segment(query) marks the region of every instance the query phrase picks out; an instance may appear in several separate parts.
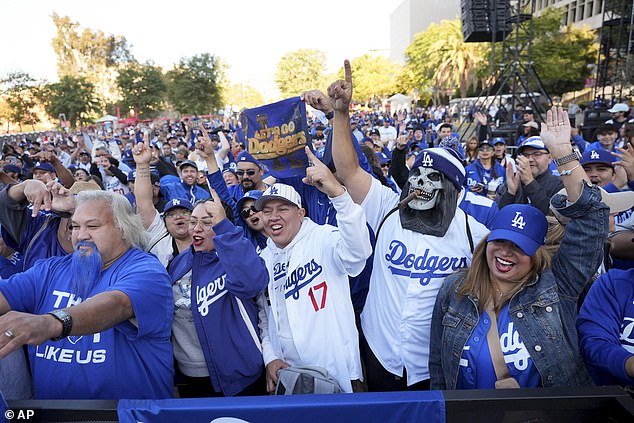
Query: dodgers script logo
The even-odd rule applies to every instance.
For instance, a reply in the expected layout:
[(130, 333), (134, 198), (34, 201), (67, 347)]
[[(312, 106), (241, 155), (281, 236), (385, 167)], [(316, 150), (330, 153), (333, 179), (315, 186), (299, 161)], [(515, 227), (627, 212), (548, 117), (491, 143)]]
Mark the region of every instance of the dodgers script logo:
[(285, 298), (291, 297), (297, 301), (299, 298), (300, 290), (305, 286), (312, 282), (316, 277), (320, 275), (323, 269), (322, 266), (313, 259), (312, 261), (302, 266), (299, 266), (289, 274), (284, 285), (285, 294)]
[(431, 249), (427, 248), (422, 256), (417, 256), (409, 253), (407, 248), (403, 242), (396, 240), (390, 242), (389, 251), (385, 256), (386, 260), (394, 265), (387, 266), (392, 274), (396, 275), (409, 277), (413, 279), (419, 279), (420, 284), (424, 286), (428, 285), (433, 278), (444, 278), (461, 268), (467, 267), (467, 257), (441, 257), (437, 255), (429, 255)]
[(205, 286), (197, 286), (196, 291), (197, 307), (200, 314), (203, 317), (207, 315), (209, 311), (209, 306), (229, 292), (225, 288), (225, 282), (226, 274), (224, 274), (220, 277), (215, 279)]
[(520, 371), (523, 371), (527, 369), (529, 364), (530, 356), (524, 344), (520, 338), (519, 333), (515, 330), (513, 322), (509, 322), (506, 332), (500, 336), (500, 340), (501, 348), (504, 354), (504, 359), (507, 364), (513, 364), (516, 369)]

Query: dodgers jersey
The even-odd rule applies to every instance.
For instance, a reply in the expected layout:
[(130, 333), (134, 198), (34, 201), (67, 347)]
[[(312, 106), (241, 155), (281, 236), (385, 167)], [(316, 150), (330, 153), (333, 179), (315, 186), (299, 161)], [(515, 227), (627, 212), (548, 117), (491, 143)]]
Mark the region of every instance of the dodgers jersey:
[[(407, 384), (411, 385), (430, 378), (428, 365), (432, 314), (437, 294), (445, 278), (457, 270), (470, 265), (472, 256), (467, 234), (464, 212), (457, 206), (455, 216), (443, 238), (425, 235), (401, 227), (399, 212), (392, 213), (383, 224), (376, 243), (373, 267), (367, 301), (361, 317), (363, 332), (372, 351), (386, 370), (396, 375), (403, 375), (403, 368), (407, 369)], [(377, 180), (373, 180), (370, 190), (362, 203), (368, 222), (375, 232), (383, 217), (399, 202), (399, 195), (387, 187), (383, 187)], [(469, 215), (469, 223), (475, 246), (490, 231)]]

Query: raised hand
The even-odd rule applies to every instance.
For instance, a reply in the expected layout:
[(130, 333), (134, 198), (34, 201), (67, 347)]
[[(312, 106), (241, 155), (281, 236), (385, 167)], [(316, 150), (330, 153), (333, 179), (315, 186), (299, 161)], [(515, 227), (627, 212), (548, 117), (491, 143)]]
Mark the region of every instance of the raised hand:
[(304, 184), (315, 186), (317, 189), (331, 197), (336, 197), (344, 193), (346, 191), (334, 176), (327, 166), (322, 163), (312, 152), (309, 147), (305, 147), (305, 151), (310, 163), (312, 163), (306, 170), (306, 176), (302, 180)]
[(549, 110), (547, 112), (547, 116), (545, 124), (542, 124), (540, 136), (546, 147), (552, 153), (562, 147), (566, 147), (569, 152), (571, 144), (571, 127), (567, 112), (561, 107), (554, 106)]
[(520, 177), (519, 172), (516, 174), (512, 162), (507, 161), (506, 166), (506, 178), (507, 190), (510, 195), (514, 195), (517, 193), (520, 183)]
[(352, 98), (353, 89), (350, 62), (346, 59), (344, 62), (344, 66), (345, 80), (337, 80), (329, 86), (327, 91), (330, 98), (330, 102), (334, 110), (348, 113), (350, 103)]
[(213, 223), (215, 225), (222, 221), (222, 220), (226, 218), (226, 214), (224, 208), (218, 195), (214, 189), (210, 187), (211, 200), (205, 202), (204, 205), (205, 212), (210, 216)]
[(207, 159), (211, 157), (215, 157), (213, 148), (211, 144), (211, 140), (201, 121), (198, 125), (198, 129), (200, 130), (200, 134), (197, 138), (196, 145), (196, 149), (198, 153), (203, 159)]
[(51, 194), (51, 209), (57, 212), (66, 212), (73, 213), (75, 206), (75, 200), (70, 190), (66, 188), (62, 185), (54, 180), (50, 182), (45, 185)]
[(308, 105), (327, 114), (333, 110), (333, 106), (329, 98), (319, 90), (311, 90), (301, 93), (300, 98)]
[(134, 160), (137, 165), (147, 164), (149, 165), (152, 160), (152, 151), (149, 145), (149, 141), (147, 137), (144, 137), (142, 143), (136, 143), (132, 149), (133, 156)]

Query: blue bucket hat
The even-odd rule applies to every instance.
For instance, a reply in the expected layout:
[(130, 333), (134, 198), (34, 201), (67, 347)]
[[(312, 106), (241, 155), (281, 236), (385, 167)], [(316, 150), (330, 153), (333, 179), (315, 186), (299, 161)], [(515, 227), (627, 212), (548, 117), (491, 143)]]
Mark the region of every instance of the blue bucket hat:
[(523, 252), (529, 256), (534, 255), (538, 248), (544, 244), (547, 232), (548, 226), (545, 215), (538, 209), (530, 205), (524, 204), (513, 204), (502, 208), (496, 216), (491, 227), (491, 232), (488, 237), (488, 241), (503, 240), (512, 242), (520, 248)]

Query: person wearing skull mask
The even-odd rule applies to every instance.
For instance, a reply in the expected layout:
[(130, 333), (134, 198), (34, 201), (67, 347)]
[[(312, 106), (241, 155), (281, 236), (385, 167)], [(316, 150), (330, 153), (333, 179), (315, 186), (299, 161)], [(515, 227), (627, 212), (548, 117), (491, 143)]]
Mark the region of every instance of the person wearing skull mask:
[[(351, 67), (347, 60), (344, 65), (346, 80), (332, 83), (328, 90), (329, 100), (334, 110), (333, 156), (338, 175), (344, 183), (353, 200), (364, 208), (368, 222), (377, 235), (373, 267), (368, 295), (361, 319), (363, 334), (367, 342), (362, 353), (365, 359), (367, 382), (370, 391), (384, 391), (429, 389), (430, 375), (428, 365), (431, 319), (436, 295), (445, 278), (454, 271), (469, 266), (472, 252), (469, 242), (477, 243), (489, 230), (458, 206), (466, 197), (462, 187), (465, 171), (455, 152), (445, 148), (432, 148), (424, 150), (417, 156), (400, 195), (374, 181), (370, 175), (359, 167), (352, 143), (348, 117), (348, 109), (352, 94)], [(490, 200), (482, 198), (483, 203), (491, 204)], [(399, 208), (394, 207), (400, 202), (403, 206)]]

